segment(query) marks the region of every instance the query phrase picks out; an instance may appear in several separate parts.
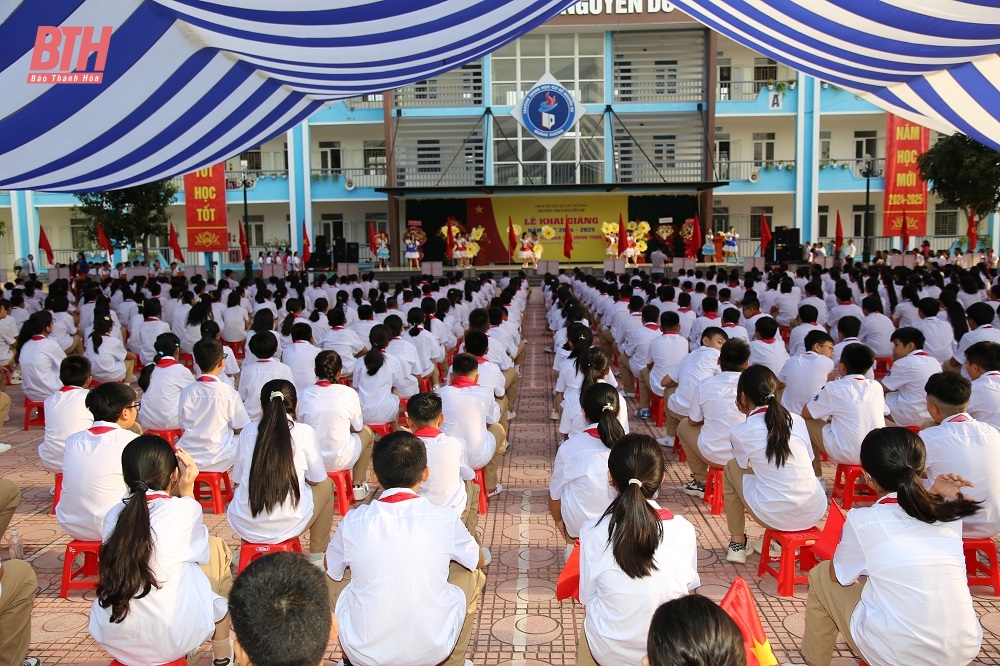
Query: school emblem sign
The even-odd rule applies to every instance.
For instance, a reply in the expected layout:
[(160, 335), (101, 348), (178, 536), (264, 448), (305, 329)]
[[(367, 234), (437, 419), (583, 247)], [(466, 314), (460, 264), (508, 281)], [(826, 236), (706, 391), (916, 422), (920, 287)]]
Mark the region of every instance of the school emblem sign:
[(585, 108), (576, 100), (572, 93), (550, 74), (545, 74), (527, 93), (522, 101), (512, 109), (511, 115), (549, 151), (577, 122), (586, 112)]

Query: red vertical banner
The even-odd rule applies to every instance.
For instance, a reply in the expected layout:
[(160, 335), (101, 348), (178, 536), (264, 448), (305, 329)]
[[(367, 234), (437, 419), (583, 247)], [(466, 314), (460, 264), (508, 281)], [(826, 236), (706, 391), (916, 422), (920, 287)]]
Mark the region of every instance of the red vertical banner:
[(188, 249), (192, 252), (224, 252), (228, 250), (228, 231), (225, 193), (225, 163), (220, 163), (196, 171), (184, 176), (184, 184)]
[(907, 224), (907, 236), (926, 235), (928, 185), (921, 177), (917, 165), (917, 157), (929, 149), (929, 129), (891, 114), (887, 114), (884, 216), (883, 236), (903, 236), (904, 216)]

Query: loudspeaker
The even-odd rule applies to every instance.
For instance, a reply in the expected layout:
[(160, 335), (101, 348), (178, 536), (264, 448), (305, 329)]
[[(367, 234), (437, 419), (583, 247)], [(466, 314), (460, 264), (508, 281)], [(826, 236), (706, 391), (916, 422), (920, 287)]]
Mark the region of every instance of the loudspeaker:
[(777, 256), (778, 262), (801, 263), (802, 259), (802, 250), (801, 245), (796, 244), (792, 245), (778, 246)]
[(318, 235), (315, 239), (315, 247), (312, 253), (308, 266), (314, 268), (324, 268), (331, 265), (329, 249), (327, 245), (327, 239), (325, 235)]
[(342, 263), (346, 261), (347, 248), (346, 239), (344, 238), (335, 238), (333, 246), (334, 259), (336, 263)]
[(359, 263), (359, 243), (346, 243), (345, 257), (345, 263), (355, 264)]

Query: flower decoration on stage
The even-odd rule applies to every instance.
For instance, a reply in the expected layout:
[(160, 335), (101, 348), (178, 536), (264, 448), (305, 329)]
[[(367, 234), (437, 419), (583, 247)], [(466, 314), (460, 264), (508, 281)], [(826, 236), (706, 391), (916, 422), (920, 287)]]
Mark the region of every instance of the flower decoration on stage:
[(519, 239), (522, 233), (522, 228), (520, 225), (514, 224), (513, 223), (512, 228), (514, 233)]
[(635, 232), (636, 231), (638, 227), (638, 223), (634, 221), (630, 221), (626, 223), (626, 230)]
[(453, 217), (449, 217), (444, 225), (439, 229), (438, 234), (443, 238), (447, 239), (448, 235), (448, 227), (451, 226), (453, 236), (464, 232), (464, 229), (459, 221)]
[(481, 241), (485, 236), (485, 228), (482, 226), (476, 226), (471, 230), (470, 235), (470, 240), (477, 242)]
[(544, 225), (541, 230), (541, 235), (543, 239), (547, 240), (551, 240), (555, 237), (556, 233), (555, 229), (548, 225)]
[(649, 223), (644, 221), (638, 221), (637, 228), (637, 237), (648, 237), (651, 228)]
[(419, 246), (422, 246), (426, 242), (427, 238), (426, 232), (421, 227), (409, 226), (404, 234), (404, 239), (414, 236)]
[(533, 246), (533, 253), (536, 259), (537, 260), (541, 258), (543, 251), (543, 246), (540, 242)]
[(644, 252), (649, 248), (645, 240), (639, 240), (636, 244), (636, 250), (639, 252)]
[(694, 226), (693, 219), (688, 219), (682, 226), (679, 233), (682, 238), (686, 241), (690, 241), (692, 239), (694, 232)]
[(601, 230), (604, 235), (612, 234), (617, 232), (618, 228), (616, 224), (609, 222), (603, 222), (602, 225)]
[(469, 254), (470, 257), (475, 257), (480, 251), (481, 247), (478, 243), (474, 241), (470, 241), (466, 246), (466, 250)]
[(389, 234), (385, 231), (379, 231), (375, 233), (375, 239), (376, 243), (384, 242), (387, 247), (389, 244)]
[(656, 235), (661, 241), (666, 242), (672, 238), (675, 232), (674, 228), (672, 224), (662, 224), (657, 226), (655, 233)]

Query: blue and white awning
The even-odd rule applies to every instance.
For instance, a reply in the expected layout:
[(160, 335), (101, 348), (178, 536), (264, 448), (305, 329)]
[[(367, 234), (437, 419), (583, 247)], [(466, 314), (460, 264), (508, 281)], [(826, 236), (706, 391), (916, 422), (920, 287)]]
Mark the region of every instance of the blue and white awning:
[(968, 1), (962, 0), (672, 0), (673, 4), (707, 26), (783, 64), (855, 92), (877, 106), (918, 123), (946, 133), (961, 132), (1000, 150), (1000, 4), (995, 0)]
[[(287, 130), (330, 101), (374, 93), (429, 78), (481, 57), (550, 19), (574, 0), (247, 0), (8, 0), (0, 5), (0, 188), (72, 191), (113, 189), (189, 172), (201, 166), (219, 162)], [(72, 71), (79, 55), (51, 49), (47, 59), (33, 60), (39, 26), (61, 26), (62, 45), (99, 40), (104, 25), (113, 28), (100, 84), (27, 82), (41, 60), (53, 68), (47, 74)]]

